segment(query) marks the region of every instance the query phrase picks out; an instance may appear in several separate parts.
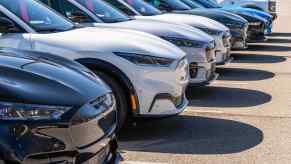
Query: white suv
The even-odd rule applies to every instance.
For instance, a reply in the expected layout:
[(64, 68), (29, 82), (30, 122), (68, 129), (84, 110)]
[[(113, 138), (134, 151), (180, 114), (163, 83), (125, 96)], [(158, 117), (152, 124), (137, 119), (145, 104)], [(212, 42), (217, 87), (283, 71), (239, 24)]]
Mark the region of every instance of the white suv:
[[(195, 71), (196, 76), (191, 76), (190, 83), (194, 85), (200, 85), (210, 81), (216, 74), (214, 71), (208, 74), (208, 70), (214, 70), (215, 65), (211, 65), (216, 61), (209, 59), (211, 60), (205, 60), (212, 55), (206, 56), (203, 50), (203, 46), (207, 47), (211, 42), (212, 38), (207, 34), (200, 30), (184, 24), (176, 24), (153, 20), (140, 20), (132, 19), (123, 13), (103, 1), (97, 0), (41, 0), (46, 4), (76, 23), (88, 26), (93, 26), (107, 28), (105, 27), (120, 29), (128, 29), (140, 31), (149, 33), (157, 36), (166, 40), (171, 41), (175, 40), (173, 43), (183, 49), (182, 45), (177, 43), (189, 42), (193, 46), (189, 46), (193, 52), (187, 54), (188, 61), (192, 63), (197, 63), (201, 68), (199, 72)], [(195, 48), (200, 48), (202, 52), (196, 50)], [(189, 71), (194, 72), (193, 69), (198, 69), (196, 67)]]
[(194, 28), (197, 28), (206, 33), (215, 39), (216, 47), (216, 54), (215, 52), (216, 60), (216, 64), (221, 65), (226, 64), (232, 61), (232, 59), (230, 56), (230, 42), (231, 36), (229, 28), (218, 22), (209, 18), (195, 15), (184, 14), (170, 13), (165, 13), (161, 11), (149, 4), (143, 0), (104, 0), (108, 2), (124, 12), (138, 20), (153, 20), (162, 21), (170, 23), (174, 23), (185, 24), (190, 26)]
[(89, 68), (103, 79), (111, 88), (117, 101), (119, 128), (123, 124), (129, 114), (136, 116), (165, 116), (178, 114), (184, 110), (188, 103), (184, 92), (189, 80), (188, 69), (188, 62), (183, 51), (170, 43), (152, 35), (141, 32), (126, 30), (87, 28), (74, 28), (74, 24), (57, 14), (40, 3), (32, 0), (15, 0), (13, 4), (10, 0), (0, 0), (0, 46), (15, 48), (26, 50), (36, 50), (42, 52), (48, 52), (62, 56), (78, 62)]

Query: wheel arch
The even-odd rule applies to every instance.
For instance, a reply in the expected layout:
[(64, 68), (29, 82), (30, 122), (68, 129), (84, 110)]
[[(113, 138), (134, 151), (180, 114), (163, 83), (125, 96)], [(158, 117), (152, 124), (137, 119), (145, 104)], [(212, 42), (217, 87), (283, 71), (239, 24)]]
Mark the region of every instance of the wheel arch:
[(128, 110), (129, 114), (133, 115), (138, 113), (140, 108), (139, 107), (139, 103), (137, 93), (132, 82), (131, 81), (124, 72), (114, 65), (113, 64), (103, 60), (91, 58), (83, 58), (79, 59), (76, 59), (75, 61), (86, 67), (91, 70), (96, 70), (101, 71), (109, 75), (115, 79), (122, 87), (126, 93), (128, 103), (130, 108)]

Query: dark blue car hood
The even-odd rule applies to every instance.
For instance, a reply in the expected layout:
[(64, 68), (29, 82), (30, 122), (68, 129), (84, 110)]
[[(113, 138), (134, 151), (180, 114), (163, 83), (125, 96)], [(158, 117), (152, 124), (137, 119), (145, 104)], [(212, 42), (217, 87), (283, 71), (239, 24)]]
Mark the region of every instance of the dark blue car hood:
[(48, 105), (76, 106), (80, 106), (97, 97), (110, 91), (104, 86), (103, 82), (99, 81), (98, 78), (91, 75), (87, 69), (80, 65), (71, 61), (58, 57), (49, 54), (28, 52), (12, 50), (6, 50), (0, 49), (0, 101), (23, 103), (33, 104)]
[(260, 14), (258, 12), (249, 10), (244, 8), (222, 8), (217, 10), (223, 10), (237, 14), (241, 16), (250, 22), (258, 22), (256, 21), (265, 22), (263, 23), (268, 24), (269, 21), (272, 20), (272, 17), (267, 18), (267, 19), (262, 16), (260, 16)]

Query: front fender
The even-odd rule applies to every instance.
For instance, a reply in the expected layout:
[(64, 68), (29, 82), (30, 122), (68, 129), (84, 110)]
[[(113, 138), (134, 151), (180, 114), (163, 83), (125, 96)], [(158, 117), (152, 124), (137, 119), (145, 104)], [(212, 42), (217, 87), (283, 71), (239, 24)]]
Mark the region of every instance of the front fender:
[(137, 108), (138, 109), (132, 109), (129, 111), (132, 115), (133, 114), (139, 113), (139, 101), (137, 93), (135, 88), (132, 82), (131, 81), (124, 72), (122, 72), (119, 68), (108, 62), (103, 60), (92, 58), (82, 58), (80, 59), (76, 59), (75, 61), (83, 65), (91, 70), (97, 69), (98, 70), (103, 71), (106, 73), (107, 73), (117, 80), (122, 87), (128, 92), (128, 100), (130, 105), (131, 103), (131, 102), (129, 98), (130, 94), (134, 96)]

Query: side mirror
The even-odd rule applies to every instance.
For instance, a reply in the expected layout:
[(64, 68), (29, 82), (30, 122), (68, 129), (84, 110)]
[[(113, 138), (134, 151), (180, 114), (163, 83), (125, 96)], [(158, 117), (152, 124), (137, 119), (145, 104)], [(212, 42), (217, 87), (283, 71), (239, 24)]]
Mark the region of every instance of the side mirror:
[(3, 17), (0, 17), (0, 33), (8, 33), (14, 31), (13, 28), (14, 30), (15, 26), (14, 22), (13, 22), (7, 18)]

